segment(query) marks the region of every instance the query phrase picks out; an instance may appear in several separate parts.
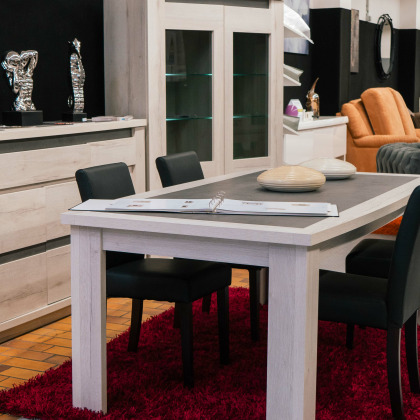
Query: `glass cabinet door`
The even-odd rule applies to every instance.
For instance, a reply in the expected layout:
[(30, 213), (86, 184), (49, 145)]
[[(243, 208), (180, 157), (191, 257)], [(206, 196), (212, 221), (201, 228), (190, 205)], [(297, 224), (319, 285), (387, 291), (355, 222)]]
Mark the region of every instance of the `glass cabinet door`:
[(269, 152), (268, 147), (268, 99), (268, 68), (268, 35), (257, 33), (233, 33), (233, 156), (233, 160), (252, 158), (267, 157)]
[(213, 81), (212, 68), (212, 33), (208, 31), (182, 30), (166, 30), (166, 138), (167, 154), (189, 151), (196, 151), (201, 161), (209, 161), (213, 160), (212, 151), (212, 139), (213, 135), (212, 124), (212, 85)]

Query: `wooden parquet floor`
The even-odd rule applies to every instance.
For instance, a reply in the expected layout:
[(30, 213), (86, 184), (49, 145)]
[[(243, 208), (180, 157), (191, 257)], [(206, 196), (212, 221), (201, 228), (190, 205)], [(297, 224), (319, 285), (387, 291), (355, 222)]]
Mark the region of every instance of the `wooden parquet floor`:
[[(0, 389), (6, 389), (19, 384), (51, 368), (56, 368), (71, 357), (71, 317), (67, 317), (4, 343), (0, 344)], [(108, 299), (107, 306), (107, 342), (126, 330), (130, 326), (131, 308), (131, 299)], [(174, 305), (170, 303), (153, 301), (145, 301), (142, 322), (153, 316), (161, 313)], [(248, 287), (248, 272), (244, 270), (233, 270), (232, 286), (243, 287)], [(22, 418), (0, 413), (0, 420), (16, 420)]]

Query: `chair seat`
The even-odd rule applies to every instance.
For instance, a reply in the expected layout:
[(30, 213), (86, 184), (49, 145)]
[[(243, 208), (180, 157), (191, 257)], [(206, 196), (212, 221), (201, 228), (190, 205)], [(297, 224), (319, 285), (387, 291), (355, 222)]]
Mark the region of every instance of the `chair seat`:
[(365, 239), (352, 249), (346, 258), (346, 272), (349, 273), (375, 277), (388, 278), (392, 256), (394, 251), (395, 241), (391, 240), (375, 239)]
[(174, 302), (192, 302), (231, 284), (231, 270), (229, 265), (217, 263), (180, 259), (150, 258), (127, 263), (107, 270), (106, 274), (107, 288), (107, 296), (112, 297), (122, 297), (129, 296), (134, 299), (167, 301)]
[(387, 279), (375, 277), (369, 277), (358, 275), (321, 270), (320, 274), (319, 295), (319, 320), (342, 322), (350, 324), (365, 325), (382, 329), (387, 329), (388, 325), (387, 308)]

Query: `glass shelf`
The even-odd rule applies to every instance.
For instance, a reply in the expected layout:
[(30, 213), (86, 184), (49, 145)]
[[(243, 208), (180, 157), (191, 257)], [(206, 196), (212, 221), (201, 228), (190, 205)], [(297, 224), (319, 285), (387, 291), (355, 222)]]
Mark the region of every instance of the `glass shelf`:
[(248, 115), (234, 115), (233, 117), (234, 119), (251, 118), (268, 118), (268, 115), (255, 115), (252, 114)]
[(173, 77), (186, 76), (184, 77), (193, 76), (205, 76), (209, 77), (214, 76), (210, 73), (166, 73), (166, 77)]
[(166, 118), (166, 120), (167, 122), (172, 121), (179, 121), (198, 120), (210, 120), (213, 118), (210, 116), (174, 116), (172, 117), (170, 116)]
[(266, 73), (236, 73), (232, 75), (235, 77), (242, 77), (259, 76), (268, 76), (268, 74)]

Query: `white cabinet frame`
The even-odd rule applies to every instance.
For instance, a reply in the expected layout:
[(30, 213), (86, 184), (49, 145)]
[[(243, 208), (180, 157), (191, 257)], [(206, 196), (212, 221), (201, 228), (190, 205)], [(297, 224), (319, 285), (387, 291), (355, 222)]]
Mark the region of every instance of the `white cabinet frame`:
[[(282, 162), (283, 138), (282, 112), (283, 108), (283, 7), (282, 0), (269, 0), (269, 9), (203, 4), (166, 2), (162, 0), (104, 0), (105, 42), (105, 73), (106, 113), (120, 115), (131, 114), (138, 118), (148, 118), (147, 139), (147, 189), (160, 188), (161, 184), (155, 165), (155, 158), (166, 154), (166, 108), (165, 29), (212, 31), (212, 83), (212, 132), (213, 136), (212, 153), (213, 161), (201, 162), (206, 177), (240, 170), (251, 167), (271, 167)], [(269, 33), (269, 157), (233, 160), (233, 56), (233, 32)]]

